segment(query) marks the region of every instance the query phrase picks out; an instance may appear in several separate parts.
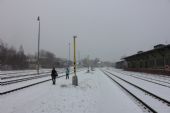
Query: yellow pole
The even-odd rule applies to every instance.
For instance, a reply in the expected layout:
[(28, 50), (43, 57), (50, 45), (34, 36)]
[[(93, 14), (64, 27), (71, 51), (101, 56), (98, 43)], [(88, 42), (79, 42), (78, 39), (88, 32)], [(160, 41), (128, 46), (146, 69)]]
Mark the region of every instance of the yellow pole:
[(74, 74), (76, 77), (76, 36), (74, 36)]
[(72, 78), (72, 83), (73, 85), (78, 86), (78, 78), (76, 74), (76, 36), (72, 37), (74, 38), (74, 76)]

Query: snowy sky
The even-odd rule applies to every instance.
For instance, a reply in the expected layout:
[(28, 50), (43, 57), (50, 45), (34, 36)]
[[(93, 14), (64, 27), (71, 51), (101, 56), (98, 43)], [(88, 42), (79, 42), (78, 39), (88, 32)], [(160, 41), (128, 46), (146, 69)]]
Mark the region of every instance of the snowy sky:
[(170, 43), (170, 0), (0, 0), (0, 39), (9, 44), (17, 48), (22, 44), (24, 48), (26, 53), (35, 53), (37, 50), (37, 37), (38, 27), (37, 16), (40, 16), (41, 22), (41, 49), (48, 50), (55, 53), (57, 57), (68, 57), (68, 43), (73, 41), (73, 35), (77, 35), (77, 49), (80, 53), (80, 58), (90, 55), (90, 58), (98, 57), (104, 60), (114, 61), (118, 60), (123, 56), (127, 56), (135, 53), (140, 50), (146, 51), (147, 50), (152, 49), (155, 44), (161, 43), (165, 44)]

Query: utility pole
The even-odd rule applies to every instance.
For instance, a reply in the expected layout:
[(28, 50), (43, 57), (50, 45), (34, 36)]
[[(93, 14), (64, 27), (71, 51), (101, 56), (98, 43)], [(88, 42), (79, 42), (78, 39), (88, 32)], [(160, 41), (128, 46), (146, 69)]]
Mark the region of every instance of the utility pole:
[(74, 76), (72, 78), (72, 85), (78, 86), (78, 78), (76, 74), (76, 38), (78, 37), (74, 36), (73, 38), (74, 46)]
[(40, 43), (40, 17), (38, 15), (37, 21), (39, 22), (38, 35), (38, 51), (37, 64), (37, 73), (39, 76), (39, 63), (40, 65), (39, 59), (39, 55)]
[(69, 56), (68, 67), (70, 70), (70, 42), (69, 45)]
[(80, 51), (78, 51), (78, 67), (80, 67)]
[(88, 66), (88, 71), (87, 71), (89, 74), (90, 70), (90, 63), (89, 59), (90, 61), (90, 56), (88, 54), (87, 58)]

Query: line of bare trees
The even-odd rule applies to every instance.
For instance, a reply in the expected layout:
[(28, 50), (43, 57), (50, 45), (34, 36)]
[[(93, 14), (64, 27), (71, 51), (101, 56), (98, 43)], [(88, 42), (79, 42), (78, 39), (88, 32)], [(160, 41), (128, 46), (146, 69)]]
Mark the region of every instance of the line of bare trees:
[(67, 63), (66, 59), (58, 58), (56, 58), (55, 54), (51, 52), (45, 50), (41, 50), (40, 53), (40, 63), (42, 68), (51, 68), (52, 66), (59, 67), (60, 68), (68, 66), (67, 65)]
[(0, 65), (1, 69), (23, 69), (28, 67), (27, 59), (22, 45), (19, 47), (19, 50), (17, 50), (13, 47), (9, 47), (8, 45), (0, 40)]
[[(8, 46), (8, 44), (4, 43), (1, 39), (0, 41), (0, 70), (8, 70), (25, 69), (36, 69), (37, 65), (37, 54), (33, 55), (26, 55), (24, 52), (23, 46), (21, 45), (18, 50), (16, 48)], [(56, 58), (55, 54), (54, 54), (51, 52), (45, 50), (41, 50), (40, 53), (40, 66), (43, 68), (51, 68), (52, 66), (59, 67), (64, 67), (68, 64), (67, 63), (66, 59), (58, 58)]]

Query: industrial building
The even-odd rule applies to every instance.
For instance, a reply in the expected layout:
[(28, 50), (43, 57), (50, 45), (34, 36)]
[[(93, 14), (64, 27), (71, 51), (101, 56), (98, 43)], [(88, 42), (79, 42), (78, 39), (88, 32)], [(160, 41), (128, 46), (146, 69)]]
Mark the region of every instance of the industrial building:
[[(154, 73), (161, 74), (165, 74), (170, 75), (170, 44), (168, 45), (158, 44), (160, 45), (153, 46), (155, 47), (151, 50), (143, 52), (144, 51), (139, 51), (138, 53), (124, 58), (124, 61), (118, 62), (116, 63), (119, 68), (121, 67), (127, 70), (138, 71)], [(126, 63), (127, 65), (124, 64)]]

